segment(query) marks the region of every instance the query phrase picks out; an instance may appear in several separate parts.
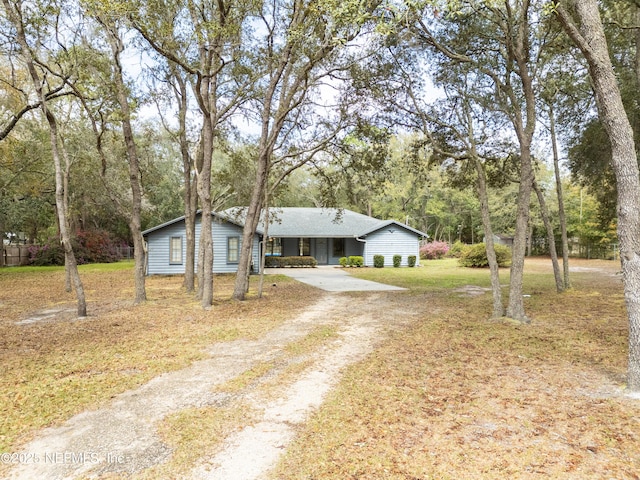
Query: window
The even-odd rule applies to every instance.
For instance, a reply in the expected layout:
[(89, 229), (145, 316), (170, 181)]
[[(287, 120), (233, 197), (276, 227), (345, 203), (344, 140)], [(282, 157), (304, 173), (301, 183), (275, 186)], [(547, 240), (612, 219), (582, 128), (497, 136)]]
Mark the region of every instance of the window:
[(227, 237), (227, 263), (238, 263), (239, 259), (239, 237)]
[(299, 255), (302, 256), (309, 256), (310, 254), (310, 239), (308, 238), (300, 238), (299, 241)]
[(265, 245), (265, 252), (266, 256), (282, 256), (282, 242), (281, 238), (269, 238)]
[(169, 264), (183, 264), (182, 243), (182, 237), (178, 236), (170, 237), (169, 254)]
[(345, 255), (345, 240), (342, 238), (336, 238), (334, 239), (333, 240), (333, 257), (344, 257)]

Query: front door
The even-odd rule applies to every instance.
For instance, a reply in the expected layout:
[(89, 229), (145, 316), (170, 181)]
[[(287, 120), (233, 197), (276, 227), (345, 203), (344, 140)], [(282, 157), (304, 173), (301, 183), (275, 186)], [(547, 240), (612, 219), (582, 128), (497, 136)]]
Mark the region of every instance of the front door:
[(315, 257), (318, 264), (322, 265), (326, 265), (328, 262), (328, 244), (326, 238), (317, 238), (315, 246)]

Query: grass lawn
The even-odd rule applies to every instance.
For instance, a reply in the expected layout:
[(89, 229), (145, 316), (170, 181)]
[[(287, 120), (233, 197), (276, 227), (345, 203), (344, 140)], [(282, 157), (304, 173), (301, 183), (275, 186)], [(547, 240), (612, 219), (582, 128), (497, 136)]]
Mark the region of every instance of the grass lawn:
[[(640, 401), (623, 396), (628, 330), (617, 262), (572, 260), (574, 289), (556, 295), (548, 259), (527, 259), (525, 273), (526, 309), (533, 322), (526, 326), (487, 320), (491, 312), (491, 294), (468, 286), (489, 287), (489, 271), (458, 268), (453, 260), (426, 262), (419, 268), (351, 269), (352, 275), (407, 287), (411, 291), (398, 294), (410, 309), (426, 312), (419, 322), (395, 333), (363, 361), (348, 368), (338, 387), (302, 428), (272, 478), (303, 479), (640, 478)], [(82, 410), (98, 407), (122, 391), (135, 387), (163, 372), (181, 368), (205, 356), (204, 348), (214, 342), (260, 336), (318, 299), (319, 291), (281, 276), (276, 286), (267, 288), (265, 298), (238, 302), (230, 300), (234, 277), (216, 276), (214, 309), (204, 312), (192, 296), (183, 292), (179, 277), (148, 277), (148, 303), (133, 307), (132, 263), (80, 267), (88, 299), (89, 318), (76, 320), (73, 294), (63, 292), (64, 276), (61, 268), (9, 268), (0, 270), (0, 450), (14, 452), (41, 427), (58, 424)], [(247, 420), (242, 411), (220, 412), (218, 416), (191, 409), (159, 426), (186, 445), (185, 463), (191, 465), (201, 440), (212, 431), (220, 438)], [(293, 353), (310, 349), (336, 332), (322, 330), (289, 347)], [(181, 436), (174, 426), (194, 425), (194, 429)], [(251, 376), (225, 387), (243, 389)], [(508, 269), (500, 273), (507, 295)], [(293, 382), (294, 372), (279, 381)], [(249, 373), (262, 376), (260, 368)]]
[[(533, 320), (532, 325), (517, 326), (487, 319), (491, 311), (491, 293), (472, 296), (463, 287), (467, 285), (489, 286), (488, 272), (458, 268), (452, 260), (425, 262), (423, 267), (414, 269), (356, 269), (355, 276), (397, 284), (413, 289), (409, 301), (428, 304), (428, 314), (412, 328), (397, 333), (365, 361), (350, 368), (337, 389), (301, 431), (294, 445), (289, 448), (273, 479), (385, 479), (624, 478), (637, 479), (640, 472), (640, 401), (623, 396), (626, 363), (627, 329), (618, 262), (572, 260), (574, 289), (560, 295), (556, 294), (548, 259), (527, 259), (525, 285), (527, 311)], [(503, 284), (508, 284), (508, 271), (503, 271)]]

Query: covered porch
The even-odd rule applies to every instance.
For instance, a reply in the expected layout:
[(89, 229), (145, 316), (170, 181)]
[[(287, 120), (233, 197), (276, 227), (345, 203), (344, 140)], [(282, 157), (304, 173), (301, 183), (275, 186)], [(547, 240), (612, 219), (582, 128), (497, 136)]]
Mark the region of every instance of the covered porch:
[(266, 250), (266, 256), (310, 256), (314, 257), (319, 265), (339, 265), (339, 259), (342, 257), (357, 256), (363, 256), (365, 243), (355, 238), (343, 237), (271, 237), (264, 243)]

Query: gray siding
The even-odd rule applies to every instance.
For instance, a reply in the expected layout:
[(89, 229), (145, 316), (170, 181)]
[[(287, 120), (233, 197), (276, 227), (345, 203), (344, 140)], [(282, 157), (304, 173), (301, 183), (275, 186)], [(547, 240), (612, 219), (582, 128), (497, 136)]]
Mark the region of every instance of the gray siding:
[[(181, 221), (147, 234), (148, 254), (148, 266), (147, 275), (164, 274), (184, 274), (186, 255), (185, 221)], [(227, 237), (238, 237), (240, 248), (242, 243), (242, 228), (234, 224), (220, 221), (214, 217), (212, 224), (212, 229), (214, 249), (214, 262), (213, 269), (215, 273), (235, 273), (237, 269), (237, 263), (228, 263), (227, 258)], [(183, 259), (182, 264), (170, 264), (169, 247), (171, 237), (182, 236), (182, 253)], [(259, 261), (259, 235), (254, 236), (253, 257), (254, 270), (258, 271)], [(197, 218), (196, 225), (196, 272), (198, 267), (197, 251), (198, 253), (201, 228), (200, 217)]]
[[(183, 274), (185, 266), (186, 252), (185, 226), (184, 221), (173, 224), (162, 229), (152, 232), (147, 235), (148, 262), (147, 271), (147, 275), (162, 274)], [(182, 264), (170, 264), (170, 239), (175, 236), (182, 237)]]
[(412, 255), (416, 255), (416, 265), (419, 265), (419, 239), (416, 234), (403, 229), (397, 226), (392, 226), (393, 234), (386, 228), (373, 233), (366, 237), (365, 258), (365, 266), (374, 266), (373, 255), (383, 255), (385, 258), (385, 266), (393, 266), (393, 256), (397, 254), (402, 256), (401, 266), (408, 266), (408, 256)]

